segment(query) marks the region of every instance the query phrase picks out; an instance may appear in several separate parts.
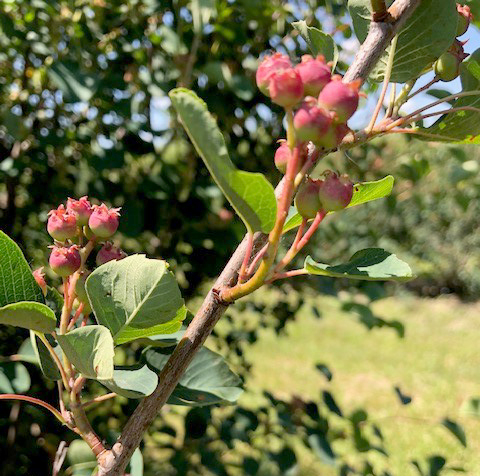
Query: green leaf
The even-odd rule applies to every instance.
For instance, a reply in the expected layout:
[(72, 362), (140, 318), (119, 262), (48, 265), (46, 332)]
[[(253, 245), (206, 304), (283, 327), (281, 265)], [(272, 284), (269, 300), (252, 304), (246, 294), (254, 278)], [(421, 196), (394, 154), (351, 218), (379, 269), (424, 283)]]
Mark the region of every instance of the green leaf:
[[(402, 29), (398, 39), (391, 78), (392, 82), (404, 83), (421, 75), (424, 69), (432, 64), (453, 42), (456, 32), (458, 18), (456, 10), (455, 0), (422, 0), (413, 14), (407, 21)], [(349, 0), (348, 6), (353, 22), (354, 31), (361, 44), (366, 39), (371, 19), (371, 0)], [(385, 53), (374, 68), (370, 76), (375, 81), (383, 81), (390, 49), (388, 47)], [(387, 6), (391, 5), (394, 0), (387, 0)]]
[(38, 302), (29, 302), (17, 302), (4, 306), (0, 308), (0, 324), (12, 325), (44, 333), (50, 333), (55, 330), (56, 324), (56, 320), (54, 312), (47, 306)]
[[(420, 136), (418, 137), (424, 140), (433, 140), (451, 142), (460, 142), (468, 144), (476, 144), (480, 143), (480, 112), (474, 111), (459, 111), (453, 113), (447, 114), (439, 118), (433, 125), (428, 128), (420, 128), (419, 131), (429, 135), (424, 137)], [(461, 64), (461, 71), (462, 91), (478, 91), (478, 94), (460, 98), (450, 102), (452, 107), (471, 107), (480, 108), (480, 49), (478, 49), (465, 61)]]
[(68, 448), (67, 455), (67, 459), (71, 466), (68, 469), (68, 473), (74, 476), (91, 476), (94, 469), (97, 465), (95, 457), (87, 443), (85, 441), (77, 439), (71, 442)]
[(322, 433), (316, 432), (308, 436), (308, 442), (313, 451), (324, 463), (329, 465), (334, 466), (336, 462), (336, 456), (332, 449), (330, 444)]
[(30, 338), (26, 338), (23, 342), (17, 352), (16, 357), (17, 360), (20, 361), (38, 365), (38, 360), (36, 355)]
[[(383, 198), (389, 195), (393, 189), (394, 181), (393, 176), (389, 175), (377, 181), (359, 183), (354, 186), (354, 193), (351, 201), (347, 208), (350, 208), (365, 203)], [(299, 214), (294, 206), (292, 206), (289, 211), (283, 230), (283, 234), (299, 226), (302, 222), (302, 218)]]
[(31, 383), (29, 372), (24, 365), (18, 362), (5, 362), (0, 364), (0, 393), (16, 393), (14, 394), (24, 393), (29, 390)]
[(174, 346), (178, 344), (185, 333), (186, 327), (182, 325), (182, 329), (174, 333), (166, 334), (159, 334), (146, 337), (138, 339), (134, 342), (144, 346), (161, 347), (167, 348)]
[(313, 56), (322, 55), (324, 56), (327, 62), (333, 61), (332, 70), (334, 70), (338, 61), (338, 47), (331, 36), (314, 27), (307, 26), (306, 22), (302, 20), (302, 21), (293, 22), (292, 25), (301, 35), (305, 40)]
[[(30, 333), (30, 341), (36, 357), (36, 362), (40, 367), (43, 374), (47, 379), (56, 381), (61, 379), (61, 375), (59, 370), (49, 351), (38, 335), (32, 331)], [(59, 358), (62, 359), (62, 351), (53, 338), (46, 337)]]
[(77, 328), (63, 335), (57, 335), (58, 342), (68, 358), (80, 373), (87, 378), (99, 380), (108, 380), (113, 378), (114, 364), (113, 365), (114, 351), (114, 345), (112, 337), (109, 330), (105, 327), (100, 325), (92, 325), (78, 328)]
[(173, 274), (168, 270), (168, 264), (162, 260), (149, 259), (142, 255), (133, 255), (119, 261), (111, 261), (97, 268), (88, 278), (86, 282), (87, 293), (98, 323), (108, 328), (111, 332), (116, 344), (120, 344), (144, 337), (177, 332), (180, 328), (187, 311), (178, 286)]
[[(170, 404), (197, 406), (209, 405), (219, 403), (234, 403), (242, 393), (240, 378), (232, 372), (222, 356), (206, 348), (202, 347), (184, 373), (169, 400)], [(155, 348), (146, 348), (143, 354), (147, 364), (159, 373), (167, 362), (170, 355), (161, 349)]]
[(276, 200), (273, 187), (262, 174), (242, 171), (236, 168), (229, 157), (225, 141), (214, 119), (207, 109), (207, 105), (192, 91), (182, 88), (177, 88), (169, 92), (170, 97), (183, 125), (198, 153), (202, 158), (211, 175), (230, 203), (244, 222), (249, 232), (261, 231), (267, 233), (271, 231), (274, 225), (276, 217)]
[(143, 457), (141, 452), (139, 448), (137, 448), (133, 454), (128, 466), (127, 467), (127, 471), (130, 476), (143, 476), (144, 472), (144, 468)]
[(112, 391), (127, 398), (142, 398), (151, 394), (155, 389), (158, 383), (158, 377), (156, 373), (151, 370), (145, 365), (141, 366), (115, 367), (113, 374), (113, 378), (109, 380), (101, 380), (100, 382)]
[(383, 281), (387, 280), (396, 281), (405, 281), (414, 277), (408, 264), (397, 258), (395, 254), (392, 254), (380, 248), (369, 248), (356, 252), (347, 263), (333, 266), (315, 262), (309, 255), (305, 261), (304, 268), (309, 274), (352, 279), (375, 281)]
[(65, 102), (78, 102), (82, 101), (86, 102), (90, 100), (98, 88), (99, 80), (93, 75), (86, 74), (81, 71), (76, 63), (57, 61), (51, 65), (48, 71), (48, 76), (53, 83), (63, 94), (63, 98)]
[(467, 441), (465, 432), (461, 425), (449, 419), (445, 418), (442, 422), (442, 425), (450, 431), (461, 444), (465, 447), (467, 447)]
[(5, 305), (22, 301), (33, 301), (41, 303), (45, 302), (40, 288), (33, 277), (32, 272), (18, 245), (0, 230), (0, 307)]

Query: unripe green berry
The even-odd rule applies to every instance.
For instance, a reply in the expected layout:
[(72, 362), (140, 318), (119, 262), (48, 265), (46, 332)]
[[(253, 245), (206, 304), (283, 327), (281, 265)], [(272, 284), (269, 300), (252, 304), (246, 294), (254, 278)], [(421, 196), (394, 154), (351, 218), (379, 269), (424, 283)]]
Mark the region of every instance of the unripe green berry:
[(319, 197), (319, 190), (322, 180), (314, 180), (308, 177), (305, 182), (300, 186), (295, 198), (295, 205), (299, 213), (303, 218), (308, 219), (314, 218), (321, 208), (321, 203)]
[(438, 58), (434, 65), (434, 70), (436, 75), (443, 81), (448, 82), (453, 80), (457, 78), (459, 74), (460, 70), (460, 62), (458, 58), (453, 54), (451, 52), (447, 51)]

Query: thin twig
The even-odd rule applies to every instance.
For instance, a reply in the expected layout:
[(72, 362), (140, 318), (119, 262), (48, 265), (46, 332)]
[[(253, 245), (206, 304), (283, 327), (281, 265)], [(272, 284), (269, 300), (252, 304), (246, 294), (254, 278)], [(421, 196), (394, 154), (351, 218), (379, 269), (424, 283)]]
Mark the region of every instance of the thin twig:
[(406, 98), (405, 102), (407, 102), (418, 94), (425, 91), (429, 88), (434, 84), (439, 81), (440, 81), (440, 78), (436, 76), (431, 80), (427, 84), (415, 91)]
[(244, 282), (247, 277), (246, 270), (250, 260), (253, 247), (253, 236), (254, 238), (253, 232), (249, 232), (248, 235), (247, 243), (247, 247), (245, 251), (245, 255), (239, 272), (238, 283), (240, 284)]
[(278, 273), (274, 274), (271, 279), (267, 281), (267, 283), (271, 283), (277, 280), (282, 279), (308, 274), (308, 271), (302, 268), (303, 269), (299, 269), (287, 271), (283, 273)]
[(62, 424), (66, 424), (65, 420), (58, 410), (51, 405), (44, 401), (36, 398), (25, 395), (13, 394), (0, 394), (0, 400), (15, 400), (24, 401), (33, 404), (38, 405), (50, 411)]
[(463, 106), (461, 107), (455, 107), (431, 113), (424, 115), (419, 115), (401, 123), (400, 125), (403, 126), (413, 122), (417, 122), (417, 121), (426, 119), (440, 115), (445, 115), (457, 112), (463, 111), (467, 111), (480, 112), (480, 108), (476, 108), (471, 106)]
[(68, 332), (69, 331), (75, 326), (75, 324), (80, 317), (83, 311), (84, 307), (84, 303), (82, 302), (81, 302), (75, 314), (71, 320), (67, 328)]
[(116, 393), (112, 392), (107, 394), (95, 397), (92, 399), (86, 402), (82, 403), (82, 407), (85, 408), (93, 404), (102, 402), (118, 396)]
[(49, 352), (52, 358), (57, 366), (59, 371), (62, 378), (63, 383), (66, 389), (70, 390), (69, 380), (66, 373), (65, 369), (60, 360), (60, 359), (53, 348), (44, 334), (40, 333), (35, 333), (35, 336), (38, 336)]
[(263, 246), (263, 247), (256, 255), (254, 259), (252, 261), (250, 265), (247, 270), (247, 276), (250, 276), (254, 271), (259, 262), (262, 260), (268, 248), (268, 243)]

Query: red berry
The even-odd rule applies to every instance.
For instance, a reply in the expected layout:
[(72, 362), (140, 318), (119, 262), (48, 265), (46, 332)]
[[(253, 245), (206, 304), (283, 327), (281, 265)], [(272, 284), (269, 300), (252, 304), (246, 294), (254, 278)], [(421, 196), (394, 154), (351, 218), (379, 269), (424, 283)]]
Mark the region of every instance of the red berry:
[(280, 147), (276, 150), (274, 158), (275, 166), (282, 174), (286, 174), (287, 165), (290, 160), (292, 156), (291, 150), (286, 141), (282, 141)]
[(98, 252), (96, 258), (96, 262), (97, 266), (101, 266), (101, 265), (113, 260), (120, 260), (126, 257), (128, 255), (124, 251), (119, 248), (114, 246), (111, 242), (106, 242)]
[(299, 213), (303, 218), (310, 219), (314, 218), (321, 208), (321, 203), (319, 197), (319, 191), (322, 180), (314, 180), (308, 177), (304, 183), (300, 186), (295, 198), (295, 205)]
[(95, 205), (93, 207), (93, 211), (89, 219), (88, 225), (91, 231), (99, 238), (109, 238), (117, 231), (119, 224), (119, 212), (120, 208), (108, 208), (104, 203), (99, 206)]
[(302, 80), (298, 72), (294, 68), (289, 68), (274, 73), (271, 75), (269, 83), (269, 94), (272, 101), (277, 104), (285, 108), (293, 107), (302, 100), (304, 92)]
[(58, 241), (63, 241), (73, 238), (77, 233), (77, 223), (76, 216), (68, 210), (61, 204), (56, 210), (52, 210), (48, 213), (47, 230), (51, 237)]
[(470, 7), (467, 5), (462, 5), (457, 3), (458, 19), (456, 37), (461, 36), (465, 34), (470, 24), (473, 20), (473, 16)]
[(355, 112), (358, 106), (359, 101), (358, 82), (349, 83), (349, 84), (344, 83), (338, 78), (328, 83), (321, 92), (318, 98), (319, 104), (336, 114), (336, 123), (345, 123)]
[(68, 197), (67, 204), (67, 211), (69, 211), (75, 215), (77, 220), (77, 225), (82, 226), (86, 225), (92, 212), (92, 208), (87, 196), (84, 196), (77, 200)]
[(319, 144), (321, 140), (328, 131), (332, 121), (330, 114), (324, 109), (318, 105), (317, 101), (314, 98), (308, 97), (296, 113), (294, 117), (294, 127), (297, 139), (302, 142), (306, 142), (311, 141), (315, 144)]
[(44, 267), (42, 267), (33, 271), (33, 276), (35, 280), (39, 286), (42, 290), (42, 291), (45, 297), (47, 293), (47, 285), (45, 279), (45, 275), (43, 271)]
[(325, 178), (321, 183), (319, 189), (319, 199), (321, 203), (321, 208), (326, 211), (337, 211), (345, 208), (351, 201), (353, 194), (353, 184), (346, 175), (339, 176), (335, 173), (328, 170), (325, 174)]
[(326, 64), (323, 56), (319, 56), (315, 59), (308, 55), (304, 55), (302, 58), (302, 62), (295, 67), (295, 68), (299, 73), (303, 83), (305, 96), (313, 96), (317, 97), (321, 91), (331, 79), (331, 68)]
[(71, 275), (81, 267), (81, 256), (77, 245), (73, 245), (69, 247), (61, 247), (53, 246), (52, 252), (49, 259), (50, 266), (55, 273), (62, 277), (66, 277)]
[(272, 74), (278, 71), (290, 68), (292, 67), (290, 60), (286, 55), (280, 53), (276, 53), (271, 56), (267, 56), (263, 59), (258, 68), (256, 74), (256, 79), (257, 85), (262, 93), (269, 96), (269, 88), (270, 78)]

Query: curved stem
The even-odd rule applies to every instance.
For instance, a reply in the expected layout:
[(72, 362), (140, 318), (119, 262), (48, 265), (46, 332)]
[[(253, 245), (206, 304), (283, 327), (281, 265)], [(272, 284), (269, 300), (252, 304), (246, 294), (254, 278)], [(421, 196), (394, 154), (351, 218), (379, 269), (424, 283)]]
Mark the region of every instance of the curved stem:
[(296, 255), (297, 251), (297, 247), (303, 235), (304, 230), (308, 222), (308, 220), (304, 218), (297, 231), (294, 241), (284, 257), (282, 259), (277, 265), (274, 270), (274, 274), (282, 270), (291, 260)]
[(81, 315), (83, 311), (84, 307), (84, 303), (82, 301), (79, 306), (74, 316), (70, 321), (69, 326), (68, 324), (67, 330), (70, 331), (74, 326), (77, 321)]
[(320, 153), (318, 149), (314, 149), (308, 156), (308, 157), (305, 163), (302, 167), (300, 171), (295, 178), (295, 184), (294, 182), (295, 190), (300, 185), (304, 178), (307, 173), (309, 173), (312, 167), (317, 160), (320, 155)]
[[(403, 126), (410, 123), (436, 116), (440, 115), (444, 115), (456, 112), (467, 111), (480, 112), (480, 108), (476, 108), (471, 106), (465, 106), (461, 107), (457, 107), (446, 109), (432, 113), (427, 114), (425, 115), (421, 115), (411, 118), (407, 121), (402, 122), (399, 126)], [(390, 130), (388, 125), (386, 130)]]
[(268, 243), (263, 246), (263, 247), (257, 254), (250, 265), (247, 270), (247, 276), (250, 276), (253, 272), (258, 264), (265, 254), (268, 248)]
[(64, 368), (58, 356), (53, 348), (44, 334), (40, 333), (35, 333), (35, 335), (39, 337), (42, 342), (48, 350), (51, 356), (58, 368), (64, 385), (67, 390), (70, 390), (68, 379)]
[(425, 85), (414, 92), (410, 95), (406, 97), (405, 102), (407, 102), (418, 94), (425, 91), (426, 90), (431, 86), (441, 80), (436, 75), (432, 80)]
[(118, 396), (116, 393), (112, 392), (107, 394), (95, 397), (93, 399), (86, 402), (82, 403), (81, 407), (85, 408), (93, 404), (108, 400), (109, 399), (114, 398)]
[(253, 240), (254, 236), (252, 232), (248, 232), (247, 245), (245, 252), (244, 260), (243, 261), (239, 272), (238, 283), (240, 283), (244, 282), (247, 276), (246, 271), (250, 260), (253, 247)]
[(36, 405), (38, 405), (50, 411), (62, 424), (66, 424), (64, 419), (60, 412), (51, 405), (44, 401), (36, 398), (25, 395), (9, 394), (0, 394), (0, 400), (13, 400), (24, 401)]
[(267, 283), (271, 283), (277, 280), (282, 279), (308, 274), (308, 271), (302, 268), (302, 269), (291, 270), (283, 273), (278, 273), (273, 275), (271, 279), (267, 281)]
[(379, 114), (383, 104), (390, 79), (392, 71), (398, 37), (398, 35), (395, 35), (391, 43), (391, 49), (390, 51), (386, 69), (384, 79), (382, 90), (374, 112), (370, 122), (366, 130), (367, 134), (371, 132), (374, 126)]

